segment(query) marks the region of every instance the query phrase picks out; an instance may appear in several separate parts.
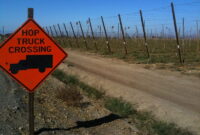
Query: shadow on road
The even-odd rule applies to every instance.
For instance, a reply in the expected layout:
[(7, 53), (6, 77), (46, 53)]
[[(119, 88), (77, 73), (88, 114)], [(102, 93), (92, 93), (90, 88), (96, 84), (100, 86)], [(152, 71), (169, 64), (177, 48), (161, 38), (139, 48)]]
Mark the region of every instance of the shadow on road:
[(101, 118), (87, 121), (78, 121), (76, 122), (77, 126), (69, 128), (42, 128), (35, 132), (35, 135), (38, 135), (42, 133), (42, 132), (46, 132), (59, 131), (68, 131), (73, 129), (84, 128), (88, 128), (98, 126), (102, 124), (108, 123), (121, 118), (120, 116), (114, 114), (110, 114), (106, 116)]

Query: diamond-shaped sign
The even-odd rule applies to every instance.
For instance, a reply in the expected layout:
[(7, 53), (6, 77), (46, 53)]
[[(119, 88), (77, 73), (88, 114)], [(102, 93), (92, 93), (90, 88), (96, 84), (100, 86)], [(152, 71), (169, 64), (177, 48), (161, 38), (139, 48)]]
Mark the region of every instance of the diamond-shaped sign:
[(57, 66), (67, 57), (67, 53), (58, 45), (54, 41), (33, 19), (29, 19), (0, 46), (0, 65), (3, 69), (28, 90), (28, 91), (33, 92), (38, 85), (53, 71), (54, 71)]

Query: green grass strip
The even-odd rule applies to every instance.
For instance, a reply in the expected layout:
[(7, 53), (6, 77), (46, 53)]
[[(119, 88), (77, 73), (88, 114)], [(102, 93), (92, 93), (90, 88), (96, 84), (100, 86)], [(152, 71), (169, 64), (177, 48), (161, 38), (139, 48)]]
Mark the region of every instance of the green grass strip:
[(132, 120), (136, 126), (143, 133), (141, 134), (156, 135), (194, 135), (193, 133), (184, 129), (177, 127), (176, 124), (172, 123), (167, 123), (162, 121), (156, 120), (154, 116), (151, 113), (147, 112), (141, 112), (137, 111), (133, 105), (127, 102), (120, 98), (118, 98), (106, 97), (104, 93), (78, 80), (75, 76), (69, 75), (64, 72), (63, 71), (58, 69), (54, 71), (52, 75), (61, 81), (68, 85), (72, 85), (77, 86), (83, 90), (87, 95), (88, 96), (97, 99), (102, 99), (104, 103), (104, 106), (113, 113), (117, 114), (122, 117), (127, 117), (132, 118)]

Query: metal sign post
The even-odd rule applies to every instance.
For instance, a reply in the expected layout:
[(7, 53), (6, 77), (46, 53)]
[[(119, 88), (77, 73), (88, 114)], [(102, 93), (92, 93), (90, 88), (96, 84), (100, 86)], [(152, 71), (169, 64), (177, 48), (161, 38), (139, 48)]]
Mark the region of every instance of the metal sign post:
[[(29, 112), (29, 135), (34, 135), (34, 92), (29, 92), (29, 97), (28, 106), (29, 110), (28, 108)], [(34, 12), (33, 8), (28, 8), (28, 20), (29, 18), (33, 19)]]
[(12, 34), (8, 39), (4, 41), (0, 47), (0, 53), (6, 58), (0, 59), (0, 67), (27, 90), (29, 95), (28, 99), (29, 127), (29, 135), (34, 135), (34, 92), (39, 85), (50, 75), (63, 60), (67, 57), (67, 53), (45, 32), (43, 28), (39, 26), (33, 18), (33, 8), (28, 8), (28, 17), (27, 21)]

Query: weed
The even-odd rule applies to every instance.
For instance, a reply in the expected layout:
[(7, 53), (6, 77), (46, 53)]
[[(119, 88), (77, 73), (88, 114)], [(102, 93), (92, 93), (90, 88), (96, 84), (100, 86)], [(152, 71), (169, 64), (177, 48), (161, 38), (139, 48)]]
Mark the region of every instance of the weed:
[(71, 75), (67, 75), (67, 74), (60, 70), (55, 70), (53, 74), (52, 75), (56, 77), (58, 79), (66, 84), (75, 85), (80, 87), (83, 91), (87, 93), (87, 95), (94, 98), (99, 99), (103, 97), (104, 93), (99, 91), (96, 89), (86, 84), (79, 81), (76, 77)]
[(66, 75), (63, 71), (59, 70), (55, 70), (52, 75), (59, 79), (61, 81), (67, 84), (73, 84), (74, 85), (79, 83), (79, 80), (75, 77), (70, 75)]
[(124, 101), (120, 98), (121, 99), (117, 98), (107, 98), (105, 102), (105, 106), (106, 108), (114, 113), (115, 113), (121, 116), (122, 117), (126, 117), (135, 113), (136, 113), (136, 111), (130, 103)]
[(69, 87), (58, 89), (57, 92), (56, 97), (64, 101), (64, 103), (65, 101), (67, 105), (74, 106), (79, 106), (81, 105), (81, 101), (83, 98), (81, 94), (80, 95), (80, 91), (77, 90), (77, 87), (70, 85)]
[(159, 135), (193, 135), (192, 133), (186, 130), (178, 128), (175, 124), (171, 123), (168, 123), (160, 121), (157, 121), (152, 124), (152, 128), (154, 129), (154, 133), (155, 132)]
[(84, 92), (86, 92), (89, 97), (93, 97), (94, 98), (99, 99), (103, 98), (104, 94), (105, 93), (101, 92), (94, 88), (88, 85), (81, 82), (80, 81), (79, 86)]
[(138, 113), (132, 116), (132, 117), (137, 124), (137, 128), (141, 129), (144, 133), (150, 134), (165, 135), (193, 135), (193, 133), (186, 130), (187, 129), (182, 129), (178, 127), (177, 126), (177, 125), (173, 123), (169, 123), (161, 121), (156, 120), (154, 116), (149, 112), (136, 112)]

